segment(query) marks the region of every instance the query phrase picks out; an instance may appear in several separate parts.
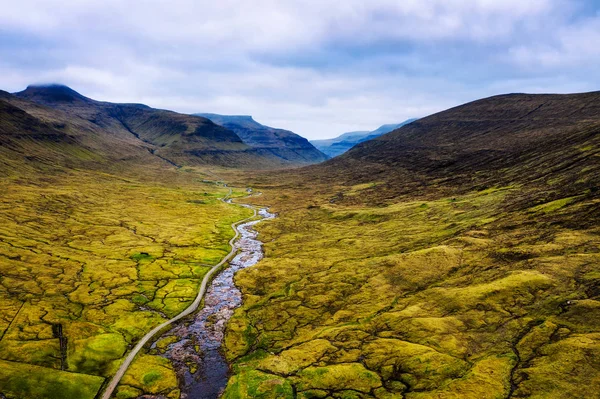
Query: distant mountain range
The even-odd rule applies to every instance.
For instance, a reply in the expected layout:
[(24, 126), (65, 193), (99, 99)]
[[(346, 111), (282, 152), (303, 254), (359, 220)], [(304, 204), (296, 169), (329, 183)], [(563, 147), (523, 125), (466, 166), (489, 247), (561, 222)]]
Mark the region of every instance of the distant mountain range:
[(208, 113), (197, 113), (192, 115), (203, 117), (234, 132), (247, 144), (265, 154), (272, 154), (286, 162), (293, 164), (311, 164), (324, 161), (329, 158), (316, 148), (306, 139), (290, 131), (271, 127), (263, 125), (255, 121), (252, 116), (240, 115), (223, 115)]
[(95, 164), (95, 167), (106, 168), (124, 162), (148, 165), (167, 163), (175, 166), (211, 164), (216, 166), (258, 169), (277, 168), (320, 162), (327, 158), (306, 141), (293, 133), (267, 128), (255, 131), (253, 138), (247, 143), (233, 131), (213, 122), (207, 118), (152, 108), (141, 104), (122, 104), (98, 101), (86, 97), (66, 86), (54, 84), (29, 86), (26, 90), (12, 94), (0, 90), (0, 143), (7, 159), (17, 159), (24, 157), (32, 161), (56, 166), (65, 163), (74, 166)]
[(386, 124), (373, 131), (356, 131), (345, 133), (335, 138), (322, 140), (314, 140), (310, 142), (313, 145), (318, 149), (330, 157), (335, 157), (347, 151), (359, 143), (375, 138), (392, 131), (417, 120), (418, 119), (413, 118), (398, 124)]

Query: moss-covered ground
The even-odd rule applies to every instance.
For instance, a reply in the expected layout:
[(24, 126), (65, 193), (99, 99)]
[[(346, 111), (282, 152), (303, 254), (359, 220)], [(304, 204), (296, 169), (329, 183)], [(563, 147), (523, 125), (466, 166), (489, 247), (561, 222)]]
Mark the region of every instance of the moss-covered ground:
[[(137, 340), (153, 327), (185, 309), (196, 296), (198, 286), (205, 273), (229, 251), (228, 241), (233, 235), (231, 223), (251, 215), (249, 210), (219, 201), (229, 190), (203, 179), (211, 179), (192, 170), (164, 171), (162, 176), (126, 177), (74, 169), (49, 174), (13, 174), (0, 180), (0, 363), (0, 393), (9, 398), (52, 398), (93, 399), (105, 379), (113, 374), (123, 357)], [(176, 380), (170, 364), (160, 357), (147, 355), (136, 361), (124, 379), (118, 397), (134, 397), (142, 393), (159, 393), (178, 397)]]
[(257, 227), (267, 255), (257, 266), (238, 272), (236, 282), (243, 289), (244, 303), (229, 323), (224, 352), (235, 367), (224, 398), (394, 398), (421, 399), (446, 398), (594, 398), (600, 390), (600, 226), (595, 222), (600, 201), (589, 189), (569, 198), (558, 198), (549, 191), (517, 186), (487, 188), (449, 197), (442, 195), (391, 198), (370, 206), (363, 196), (376, 191), (377, 184), (333, 187), (306, 184), (302, 190), (293, 181), (261, 186), (264, 196), (253, 199), (258, 203), (269, 204), (280, 216)]

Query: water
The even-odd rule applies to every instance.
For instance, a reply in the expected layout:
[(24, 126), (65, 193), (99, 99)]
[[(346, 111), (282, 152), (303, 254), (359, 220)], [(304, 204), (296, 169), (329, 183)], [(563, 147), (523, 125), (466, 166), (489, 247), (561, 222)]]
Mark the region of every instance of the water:
[(263, 258), (262, 244), (257, 238), (257, 232), (253, 229), (254, 225), (265, 219), (271, 219), (276, 216), (265, 209), (261, 209), (258, 213), (261, 219), (245, 223), (238, 226), (240, 235), (234, 246), (240, 250), (231, 262), (229, 267), (221, 272), (211, 283), (205, 295), (205, 306), (197, 312), (192, 323), (180, 323), (169, 334), (177, 337), (178, 341), (170, 345), (164, 355), (172, 361), (179, 378), (181, 391), (181, 399), (211, 399), (218, 398), (226, 386), (229, 375), (229, 367), (220, 350), (227, 321), (231, 318), (235, 309), (243, 303), (241, 293), (234, 283), (233, 278), (237, 271), (254, 265)]

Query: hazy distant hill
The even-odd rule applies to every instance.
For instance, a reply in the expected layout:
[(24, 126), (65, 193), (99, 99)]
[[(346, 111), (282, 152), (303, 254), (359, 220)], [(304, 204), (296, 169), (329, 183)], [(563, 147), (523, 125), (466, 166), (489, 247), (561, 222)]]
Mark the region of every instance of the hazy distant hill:
[(335, 157), (347, 151), (355, 145), (362, 142), (372, 139), (394, 130), (412, 122), (418, 119), (410, 119), (398, 124), (386, 124), (373, 131), (357, 131), (345, 133), (333, 139), (317, 140), (311, 141), (311, 144), (330, 157)]
[(52, 118), (62, 123), (71, 134), (80, 136), (82, 142), (90, 141), (90, 131), (94, 134), (94, 141), (101, 141), (109, 154), (122, 152), (122, 140), (174, 165), (214, 164), (219, 166), (257, 168), (280, 167), (284, 164), (271, 154), (263, 154), (246, 144), (232, 131), (216, 124), (205, 118), (152, 108), (141, 104), (121, 104), (97, 101), (88, 98), (65, 86), (59, 85), (45, 85), (41, 86), (30, 86), (25, 90), (6, 98), (11, 104), (35, 116), (43, 118)]
[(293, 164), (311, 164), (321, 162), (329, 158), (316, 148), (306, 139), (290, 131), (271, 127), (263, 125), (255, 121), (251, 116), (235, 115), (222, 115), (207, 113), (198, 113), (193, 115), (204, 117), (211, 120), (215, 123), (233, 131), (248, 145), (261, 151), (261, 153), (271, 154), (276, 156), (286, 163)]

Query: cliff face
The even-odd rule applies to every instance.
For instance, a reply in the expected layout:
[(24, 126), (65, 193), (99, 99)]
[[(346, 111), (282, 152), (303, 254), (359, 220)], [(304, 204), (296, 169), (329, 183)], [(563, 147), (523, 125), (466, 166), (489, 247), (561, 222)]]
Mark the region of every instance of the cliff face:
[(281, 159), (283, 163), (304, 165), (318, 163), (326, 160), (328, 157), (316, 148), (306, 139), (290, 131), (271, 127), (263, 125), (257, 122), (250, 116), (230, 116), (204, 113), (200, 113), (195, 115), (207, 118), (211, 120), (215, 123), (233, 131), (247, 144), (265, 154), (271, 154)]

